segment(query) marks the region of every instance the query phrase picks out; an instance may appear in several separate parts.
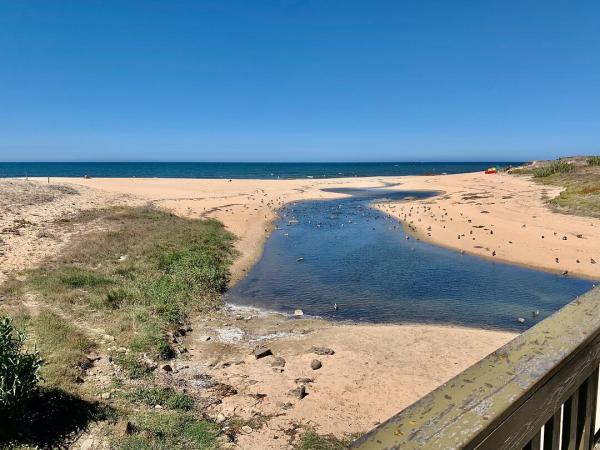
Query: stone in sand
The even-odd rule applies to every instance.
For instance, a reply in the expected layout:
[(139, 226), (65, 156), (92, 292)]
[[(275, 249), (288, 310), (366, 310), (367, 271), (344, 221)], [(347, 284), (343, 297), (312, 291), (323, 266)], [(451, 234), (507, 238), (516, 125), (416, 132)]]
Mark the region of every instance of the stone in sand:
[(318, 355), (332, 355), (336, 352), (332, 349), (327, 347), (317, 346), (313, 346), (309, 351)]
[(310, 365), (311, 369), (316, 370), (320, 369), (322, 367), (322, 363), (318, 360), (316, 359), (310, 362), (312, 363)]
[(294, 316), (303, 316), (304, 314), (302, 310), (300, 309), (296, 309), (294, 312)]
[(300, 399), (302, 399), (307, 395), (306, 390), (304, 385), (302, 385), (289, 391), (289, 395), (291, 395)]
[(258, 359), (271, 355), (272, 355), (272, 350), (266, 347), (258, 347), (254, 349), (254, 356)]
[(278, 357), (275, 357), (271, 363), (271, 366), (274, 367), (284, 367), (286, 364), (286, 360), (282, 357)]

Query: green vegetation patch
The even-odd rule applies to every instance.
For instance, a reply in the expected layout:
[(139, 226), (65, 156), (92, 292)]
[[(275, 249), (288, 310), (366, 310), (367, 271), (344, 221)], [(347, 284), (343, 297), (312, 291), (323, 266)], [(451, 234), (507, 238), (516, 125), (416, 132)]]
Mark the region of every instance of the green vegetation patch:
[(339, 439), (332, 435), (320, 435), (313, 430), (309, 430), (301, 437), (299, 442), (296, 446), (296, 450), (345, 450), (349, 448), (353, 438), (343, 439)]
[(150, 356), (165, 359), (175, 355), (168, 336), (185, 322), (189, 314), (207, 312), (221, 306), (221, 296), (229, 281), (229, 266), (234, 253), (233, 246), (234, 237), (218, 221), (185, 219), (169, 213), (149, 208), (118, 207), (104, 210), (89, 211), (70, 221), (71, 225), (88, 224), (97, 230), (77, 238), (55, 260), (27, 273), (25, 281), (13, 280), (4, 287), (2, 294), (16, 303), (25, 296), (33, 295), (47, 305), (58, 307), (70, 317), (86, 322), (91, 321), (97, 327), (116, 337), (120, 345)]
[(195, 400), (190, 396), (184, 393), (177, 392), (171, 388), (161, 387), (151, 387), (149, 388), (138, 388), (131, 392), (125, 394), (126, 398), (131, 401), (151, 406), (159, 405), (174, 410), (182, 410), (186, 411), (192, 409)]
[(535, 180), (539, 183), (566, 188), (558, 196), (550, 200), (550, 205), (560, 212), (585, 216), (600, 217), (600, 157), (593, 156), (569, 162), (558, 160), (533, 169), (527, 168), (513, 170), (514, 174), (533, 174)]
[(537, 168), (533, 169), (533, 176), (537, 178), (547, 177), (551, 175), (569, 173), (575, 171), (575, 166), (567, 161), (558, 160), (550, 163)]
[(81, 374), (87, 360), (86, 355), (94, 349), (95, 345), (90, 338), (68, 320), (44, 308), (36, 316), (26, 319), (27, 328), (38, 349), (44, 360), (44, 364), (41, 373), (46, 384), (65, 388), (74, 383)]
[(168, 411), (159, 413), (154, 412), (138, 415), (132, 419), (134, 432), (120, 441), (117, 446), (122, 450), (148, 450), (195, 449), (204, 449), (208, 450), (217, 448), (217, 438), (219, 434), (219, 427), (205, 420), (200, 420), (190, 413), (179, 411)]
[(600, 156), (591, 156), (587, 158), (587, 163), (591, 166), (600, 166)]

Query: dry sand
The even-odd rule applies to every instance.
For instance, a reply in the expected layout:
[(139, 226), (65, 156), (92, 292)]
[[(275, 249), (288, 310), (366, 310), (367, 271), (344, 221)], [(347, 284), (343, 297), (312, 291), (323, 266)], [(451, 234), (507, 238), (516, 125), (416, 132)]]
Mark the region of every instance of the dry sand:
[(443, 195), (430, 199), (378, 205), (380, 209), (411, 224), (421, 238), (452, 248), (470, 253), (542, 269), (569, 273), (600, 280), (600, 220), (551, 212), (545, 201), (559, 194), (562, 189), (536, 184), (527, 178), (501, 174), (468, 173), (459, 175), (353, 178), (314, 180), (231, 180), (167, 179), (53, 179), (54, 182), (64, 182), (97, 188), (112, 193), (131, 194), (181, 215), (192, 217), (212, 217), (221, 221), (239, 238), (238, 247), (241, 254), (233, 269), (235, 279), (241, 276), (259, 257), (277, 210), (284, 203), (307, 199), (334, 198), (343, 195), (323, 192), (321, 188), (336, 187), (395, 187), (408, 190), (425, 190), (442, 191)]
[[(176, 376), (187, 377), (192, 369), (206, 371), (215, 378), (236, 388), (239, 393), (224, 399), (222, 404), (211, 407), (210, 412), (215, 415), (268, 418), (259, 430), (239, 437), (240, 448), (288, 448), (298, 424), (313, 424), (319, 432), (337, 434), (364, 431), (398, 411), (511, 339), (515, 334), (487, 330), (421, 325), (374, 326), (370, 325), (335, 325), (322, 321), (285, 319), (277, 315), (261, 317), (254, 316), (249, 320), (238, 320), (228, 317), (217, 323), (198, 318), (189, 340), (191, 358)], [(444, 191), (436, 198), (376, 205), (382, 210), (407, 222), (421, 238), (458, 250), (549, 270), (558, 270), (600, 279), (600, 220), (552, 213), (544, 202), (561, 190), (538, 185), (527, 179), (504, 175), (463, 174), (448, 176), (351, 178), (318, 180), (212, 180), (158, 179), (52, 179), (52, 183), (67, 184), (80, 190), (79, 200), (60, 199), (60, 209), (47, 205), (37, 209), (33, 207), (3, 215), (4, 224), (11, 223), (18, 217), (37, 218), (38, 227), (72, 209), (98, 206), (118, 200), (134, 204), (149, 203), (187, 217), (219, 219), (239, 238), (237, 245), (240, 255), (233, 268), (234, 279), (241, 277), (260, 255), (278, 208), (286, 203), (306, 199), (334, 198), (342, 195), (320, 191), (327, 187), (380, 187), (398, 185), (401, 189)], [(29, 251), (19, 251), (19, 245), (27, 246), (11, 234), (5, 234), (4, 256), (0, 256), (3, 268), (22, 268), (32, 263), (31, 248), (36, 246), (37, 238), (33, 230), (29, 235)], [(270, 364), (272, 357), (257, 360), (249, 353), (258, 342), (268, 345), (276, 355), (287, 359), (283, 372), (274, 371)], [(303, 400), (294, 399), (287, 391), (297, 386), (293, 379), (306, 376), (315, 379), (305, 387), (309, 395)], [(334, 348), (335, 355), (318, 357), (307, 352), (313, 344)], [(309, 368), (312, 358), (320, 359), (324, 366), (315, 372)], [(223, 342), (229, 336), (235, 336), (238, 329), (243, 331), (239, 340)], [(205, 334), (213, 336), (208, 343), (199, 338)]]

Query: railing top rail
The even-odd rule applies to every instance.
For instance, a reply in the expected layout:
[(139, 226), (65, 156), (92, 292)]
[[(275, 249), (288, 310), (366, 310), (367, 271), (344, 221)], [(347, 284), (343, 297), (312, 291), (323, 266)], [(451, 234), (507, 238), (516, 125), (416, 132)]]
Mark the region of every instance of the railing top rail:
[(554, 314), (523, 333), (507, 344), (469, 368), (356, 441), (352, 447), (363, 449), (444, 449), (474, 448), (491, 432), (499, 426), (556, 373), (589, 344), (600, 336), (600, 288), (595, 288), (567, 305)]

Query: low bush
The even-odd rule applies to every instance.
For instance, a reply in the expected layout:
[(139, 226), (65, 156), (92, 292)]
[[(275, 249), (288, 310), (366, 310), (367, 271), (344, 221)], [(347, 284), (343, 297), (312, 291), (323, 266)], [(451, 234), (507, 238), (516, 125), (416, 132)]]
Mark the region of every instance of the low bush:
[(0, 317), (0, 416), (8, 415), (20, 410), (24, 404), (36, 391), (40, 378), (40, 370), (42, 366), (42, 360), (38, 351), (34, 348), (28, 352), (24, 347), (26, 336), (22, 331), (15, 329), (12, 320), (8, 317)]
[(550, 163), (546, 165), (533, 169), (533, 176), (536, 178), (540, 178), (549, 176), (558, 173), (567, 173), (572, 171), (575, 169), (574, 165), (564, 161), (558, 160)]
[(591, 156), (587, 158), (587, 163), (592, 166), (600, 166), (600, 156)]

